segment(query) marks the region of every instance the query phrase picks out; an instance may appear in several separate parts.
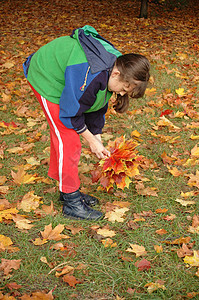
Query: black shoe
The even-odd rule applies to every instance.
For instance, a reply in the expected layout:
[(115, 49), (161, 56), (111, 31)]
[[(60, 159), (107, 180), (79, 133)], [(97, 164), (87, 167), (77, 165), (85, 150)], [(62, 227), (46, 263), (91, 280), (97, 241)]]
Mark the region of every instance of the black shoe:
[(75, 191), (77, 192), (69, 193), (61, 193), (61, 195), (63, 203), (63, 213), (64, 217), (72, 219), (77, 219), (96, 220), (100, 219), (103, 217), (103, 213), (100, 212), (89, 207), (83, 200), (81, 194), (79, 190)]
[[(91, 207), (96, 205), (99, 204), (99, 200), (95, 197), (85, 194), (79, 191), (81, 195), (82, 199), (86, 204), (86, 205), (91, 206)], [(64, 201), (63, 196), (64, 193), (60, 192), (60, 199), (59, 197), (60, 201), (64, 202), (62, 201)]]

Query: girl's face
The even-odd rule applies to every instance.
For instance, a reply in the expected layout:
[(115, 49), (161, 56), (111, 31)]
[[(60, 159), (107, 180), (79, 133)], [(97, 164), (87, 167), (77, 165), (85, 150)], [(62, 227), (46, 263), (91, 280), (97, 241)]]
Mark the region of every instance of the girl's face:
[(111, 73), (108, 83), (108, 90), (111, 92), (115, 92), (117, 94), (121, 94), (119, 95), (123, 96), (127, 93), (131, 93), (133, 90), (134, 86), (133, 86), (128, 83), (129, 82), (121, 81), (120, 77), (120, 73), (116, 66), (115, 65)]

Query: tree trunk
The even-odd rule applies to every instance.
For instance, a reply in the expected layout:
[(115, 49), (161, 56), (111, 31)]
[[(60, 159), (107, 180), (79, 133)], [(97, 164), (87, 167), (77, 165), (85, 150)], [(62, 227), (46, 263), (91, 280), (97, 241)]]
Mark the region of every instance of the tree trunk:
[(141, 5), (139, 18), (145, 18), (146, 19), (148, 15), (148, 0), (141, 0)]

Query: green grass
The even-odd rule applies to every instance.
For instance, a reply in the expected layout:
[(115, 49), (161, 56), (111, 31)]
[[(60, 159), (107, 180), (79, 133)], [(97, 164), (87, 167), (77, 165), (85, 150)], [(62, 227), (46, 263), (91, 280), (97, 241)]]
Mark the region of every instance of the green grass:
[[(0, 291), (18, 300), (21, 296), (39, 291), (49, 292), (54, 289), (53, 295), (55, 299), (104, 300), (136, 300), (187, 299), (187, 293), (198, 292), (198, 278), (195, 274), (198, 267), (187, 265), (176, 253), (182, 246), (168, 243), (181, 237), (190, 237), (193, 250), (199, 251), (199, 236), (188, 231), (194, 215), (198, 215), (199, 207), (198, 194), (187, 199), (197, 203), (185, 207), (174, 200), (181, 197), (181, 192), (198, 191), (198, 186), (189, 187), (187, 174), (195, 174), (198, 169), (198, 161), (195, 165), (183, 166), (180, 161), (189, 159), (191, 150), (199, 141), (190, 139), (190, 135), (199, 135), (197, 128), (190, 129), (186, 126), (199, 120), (190, 116), (175, 118), (174, 113), (184, 111), (184, 106), (177, 101), (176, 89), (180, 87), (185, 89), (186, 96), (182, 100), (197, 113), (198, 103), (197, 67), (199, 63), (194, 46), (196, 42), (196, 26), (188, 8), (182, 12), (169, 12), (169, 19), (165, 18), (165, 6), (151, 6), (151, 20), (138, 20), (134, 17), (129, 22), (129, 14), (137, 13), (132, 6), (122, 10), (118, 1), (117, 13), (123, 16), (121, 22), (117, 19), (114, 26), (110, 27), (110, 20), (92, 18), (92, 24), (108, 39), (117, 41), (121, 49), (128, 52), (132, 41), (125, 32), (134, 32), (133, 41), (135, 49), (149, 57), (151, 64), (151, 73), (153, 81), (148, 88), (156, 88), (156, 93), (131, 101), (129, 112), (123, 115), (111, 115), (107, 118), (104, 133), (113, 134), (112, 140), (123, 134), (129, 140), (134, 129), (141, 134), (138, 149), (139, 153), (151, 161), (151, 167), (140, 169), (141, 176), (150, 179), (144, 183), (145, 187), (155, 188), (159, 197), (139, 195), (136, 190), (137, 180), (133, 179), (129, 189), (125, 188), (122, 196), (117, 196), (117, 188), (111, 194), (97, 189), (99, 185), (91, 183), (89, 172), (81, 183), (82, 188), (100, 199), (100, 205), (95, 209), (104, 210), (107, 202), (120, 201), (127, 201), (131, 204), (123, 222), (112, 223), (105, 219), (93, 223), (89, 221), (71, 221), (62, 216), (57, 183), (53, 180), (48, 184), (42, 183), (15, 185), (10, 170), (17, 172), (17, 166), (27, 164), (25, 157), (33, 157), (38, 160), (46, 159), (49, 155), (44, 151), (50, 144), (49, 131), (41, 126), (46, 122), (40, 107), (28, 86), (24, 82), (21, 65), (27, 55), (58, 35), (57, 30), (44, 15), (41, 20), (31, 14), (31, 0), (23, 4), (19, 0), (17, 11), (11, 9), (8, 2), (3, 3), (1, 9), (7, 11), (7, 18), (19, 17), (19, 23), (15, 24), (19, 36), (13, 31), (13, 22), (6, 23), (3, 32), (4, 39), (1, 46), (2, 62), (14, 61), (14, 67), (1, 73), (2, 92), (11, 94), (11, 102), (0, 102), (1, 121), (14, 122), (20, 126), (6, 135), (6, 128), (0, 127), (0, 132), (4, 154), (0, 161), (0, 176), (6, 176), (7, 180), (4, 185), (9, 187), (8, 193), (0, 195), (14, 205), (21, 201), (24, 195), (31, 191), (42, 198), (42, 203), (49, 206), (52, 200), (55, 208), (59, 213), (55, 216), (40, 216), (33, 211), (27, 212), (20, 210), (19, 214), (27, 217), (34, 226), (29, 230), (19, 230), (13, 221), (4, 219), (0, 223), (0, 234), (10, 238), (14, 246), (19, 248), (18, 252), (1, 251), (1, 259), (21, 260), (20, 269), (11, 271), (7, 277), (0, 269)], [(51, 241), (41, 246), (36, 246), (32, 243), (51, 222), (53, 228), (60, 224), (70, 225), (84, 229), (74, 236), (65, 226), (63, 233), (71, 237), (61, 241), (65, 247), (63, 251), (50, 249), (58, 241)], [(73, 288), (55, 275), (57, 266), (63, 264), (74, 267), (73, 276), (81, 282)], [(91, 228), (97, 224), (100, 228), (107, 226), (117, 234), (111, 239), (116, 243), (116, 247), (104, 247), (100, 236)], [(174, 125), (179, 127), (180, 131), (174, 131), (165, 126), (156, 128), (161, 112), (167, 109), (173, 110), (173, 114), (166, 116)], [(176, 167), (185, 173), (175, 178), (168, 170), (161, 157), (164, 151), (170, 157), (175, 157), (171, 168)], [(147, 253), (144, 257), (138, 257), (126, 251), (130, 247), (130, 243), (144, 246)], [(48, 165), (41, 164), (26, 170), (28, 174), (36, 174), (47, 178)], [(31, 139), (35, 146), (22, 154), (8, 152), (7, 150), (23, 143), (29, 144)], [(84, 155), (85, 146), (83, 146), (80, 164), (82, 167), (93, 164), (99, 161), (93, 156)], [(149, 295), (145, 284), (162, 280), (166, 289), (158, 289)], [(139, 272), (134, 263), (144, 258), (151, 263), (151, 269)], [(59, 35), (65, 35), (67, 26), (63, 25), (63, 18), (56, 21), (59, 26)], [(23, 102), (29, 109), (24, 115), (17, 115), (16, 111)], [(142, 220), (132, 223), (137, 213), (152, 212)], [(49, 3), (34, 2), (34, 10), (36, 14)], [(22, 286), (17, 290), (10, 290), (8, 284), (14, 282)], [(36, 126), (28, 127), (28, 117), (33, 119), (38, 118)], [(73, 18), (74, 28), (82, 27), (82, 20)], [(163, 141), (164, 136), (179, 137), (175, 142)], [(54, 13), (60, 15), (60, 3), (53, 7)], [(41, 261), (41, 257), (46, 257), (47, 261), (52, 264), (51, 268)], [(163, 251), (157, 254), (154, 245), (163, 246)], [(164, 218), (173, 214), (177, 217), (169, 222)], [(156, 231), (160, 229), (166, 230), (166, 234), (160, 235)], [(167, 208), (166, 212), (159, 213), (155, 210)], [(179, 54), (187, 54), (186, 58), (180, 58)], [(71, 32), (68, 22), (67, 34)], [(28, 27), (24, 37), (24, 26)], [(104, 134), (104, 145), (108, 144)], [(35, 138), (38, 133), (42, 133), (41, 137)], [(52, 187), (56, 187), (56, 191), (52, 193)], [(164, 34), (158, 27), (165, 29)], [(193, 299), (199, 299), (198, 293)], [(22, 133), (23, 128), (28, 131)], [(187, 39), (193, 42), (187, 43)], [(190, 30), (194, 26), (194, 31)]]

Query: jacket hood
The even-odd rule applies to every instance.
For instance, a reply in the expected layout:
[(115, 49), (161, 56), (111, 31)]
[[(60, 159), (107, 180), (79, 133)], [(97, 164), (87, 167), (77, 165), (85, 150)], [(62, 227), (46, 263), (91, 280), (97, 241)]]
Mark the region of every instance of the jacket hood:
[(112, 69), (117, 57), (122, 55), (110, 42), (106, 40), (98, 34), (98, 32), (91, 26), (87, 25), (82, 28), (75, 29), (70, 37), (74, 38), (78, 41), (82, 48), (85, 53), (87, 60), (91, 70), (91, 73), (95, 73), (100, 72), (106, 70), (108, 71)]

